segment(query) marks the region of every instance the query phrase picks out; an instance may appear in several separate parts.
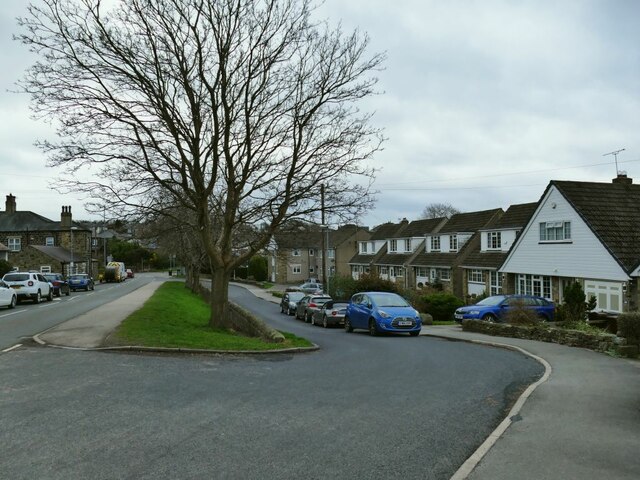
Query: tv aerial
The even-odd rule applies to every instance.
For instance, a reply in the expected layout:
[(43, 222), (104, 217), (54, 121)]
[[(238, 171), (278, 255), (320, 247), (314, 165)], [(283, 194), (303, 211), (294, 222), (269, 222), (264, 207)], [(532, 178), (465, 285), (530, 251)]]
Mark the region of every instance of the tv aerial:
[(620, 173), (618, 169), (617, 155), (621, 152), (626, 150), (623, 148), (618, 150), (603, 154), (603, 156), (613, 155), (615, 160), (616, 174), (617, 175)]

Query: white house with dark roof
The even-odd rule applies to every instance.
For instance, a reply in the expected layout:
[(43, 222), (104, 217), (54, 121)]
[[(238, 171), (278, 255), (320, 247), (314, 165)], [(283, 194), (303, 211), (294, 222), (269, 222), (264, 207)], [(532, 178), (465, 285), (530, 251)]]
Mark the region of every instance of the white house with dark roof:
[(563, 300), (563, 290), (570, 282), (577, 281), (581, 283), (587, 296), (596, 296), (598, 310), (615, 313), (638, 310), (638, 279), (640, 263), (640, 185), (633, 185), (632, 180), (621, 174), (610, 183), (563, 181), (551, 181), (539, 201), (535, 211), (499, 271), (505, 274), (511, 292), (538, 295), (559, 303)]
[(358, 242), (358, 251), (349, 261), (352, 278), (357, 280), (363, 275), (372, 271), (375, 260), (387, 252), (387, 243), (389, 238), (397, 234), (407, 227), (409, 223), (408, 219), (403, 219), (400, 223), (393, 223), (390, 222), (374, 227), (371, 231), (369, 238)]

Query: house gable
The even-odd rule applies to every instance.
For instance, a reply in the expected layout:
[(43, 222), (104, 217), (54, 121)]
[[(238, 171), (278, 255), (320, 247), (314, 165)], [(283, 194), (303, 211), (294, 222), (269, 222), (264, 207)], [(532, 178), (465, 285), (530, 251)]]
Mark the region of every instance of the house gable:
[[(551, 183), (543, 195), (534, 213), (500, 269), (504, 273), (514, 273), (583, 278), (606, 279), (624, 281), (628, 280), (628, 276), (620, 265), (594, 233), (590, 227), (555, 185)], [(557, 225), (557, 229), (568, 228), (570, 238), (557, 240), (541, 240), (540, 231), (540, 223), (547, 225)], [(566, 222), (569, 227), (562, 227)]]

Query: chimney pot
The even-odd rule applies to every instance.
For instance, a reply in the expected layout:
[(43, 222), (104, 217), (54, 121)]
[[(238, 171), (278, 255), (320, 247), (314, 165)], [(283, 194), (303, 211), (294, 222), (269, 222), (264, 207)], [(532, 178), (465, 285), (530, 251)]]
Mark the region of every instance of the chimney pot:
[(612, 178), (612, 183), (631, 185), (633, 181), (632, 178), (628, 177), (625, 173), (618, 173), (617, 177), (613, 179)]

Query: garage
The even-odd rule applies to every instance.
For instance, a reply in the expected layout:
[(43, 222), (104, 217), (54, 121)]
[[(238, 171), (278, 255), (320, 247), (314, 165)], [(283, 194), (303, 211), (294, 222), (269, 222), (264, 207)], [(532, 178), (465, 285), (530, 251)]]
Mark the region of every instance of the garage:
[(621, 313), (623, 310), (623, 284), (618, 282), (584, 279), (584, 290), (587, 300), (593, 295), (597, 301), (597, 310)]

